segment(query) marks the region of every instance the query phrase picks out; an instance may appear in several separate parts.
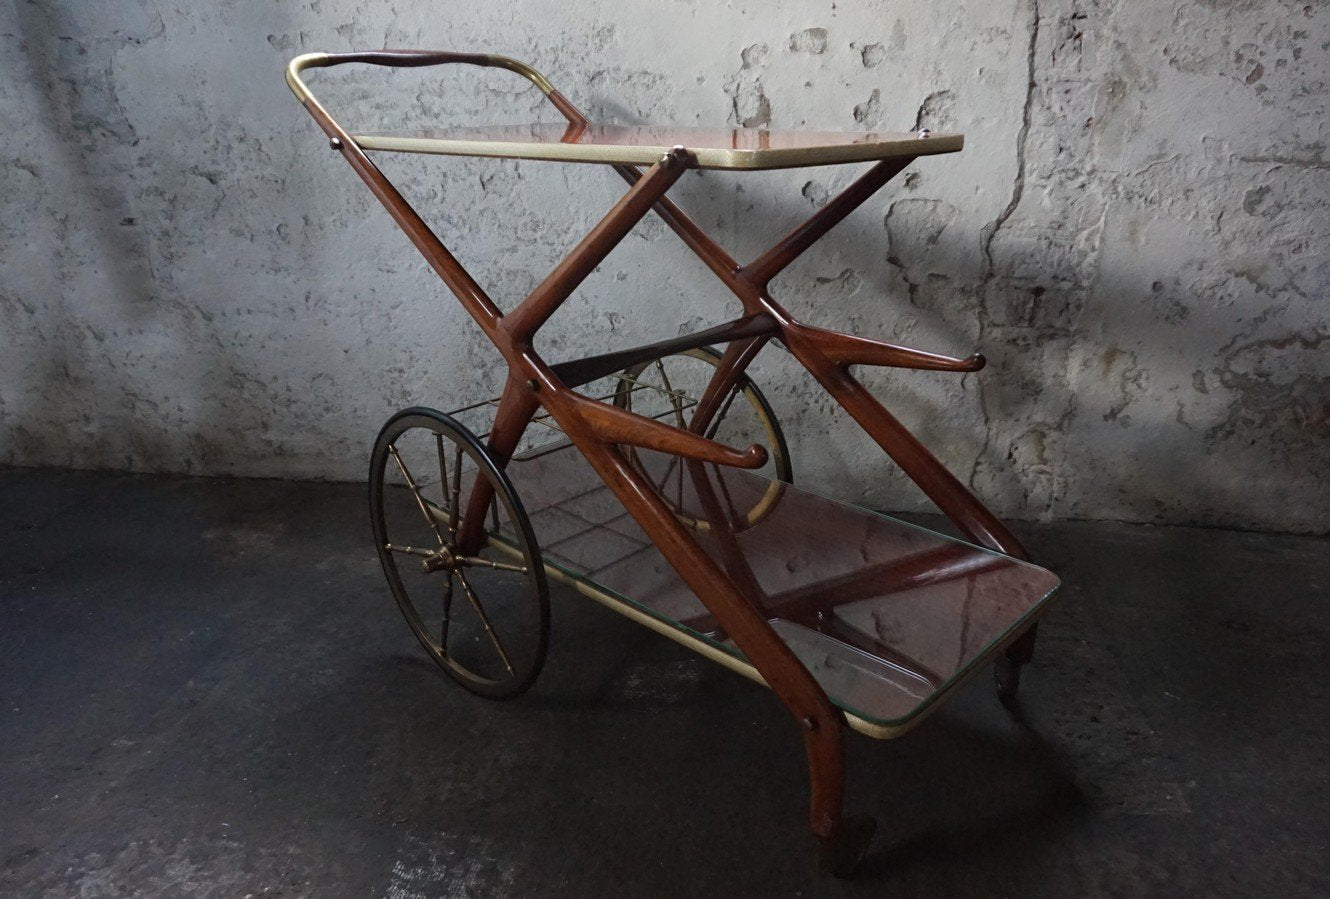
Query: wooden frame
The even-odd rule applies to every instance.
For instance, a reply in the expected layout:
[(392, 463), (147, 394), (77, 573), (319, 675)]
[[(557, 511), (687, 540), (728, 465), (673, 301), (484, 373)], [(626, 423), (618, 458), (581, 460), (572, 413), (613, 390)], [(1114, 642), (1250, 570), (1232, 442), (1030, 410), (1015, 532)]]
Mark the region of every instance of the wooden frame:
[[(451, 63), (505, 68), (531, 80), (566, 119), (572, 135), (590, 124), (580, 111), (531, 66), (500, 56), (418, 51), (300, 55), (287, 68), (287, 82), (341, 155), (360, 176), (505, 359), (510, 369), (487, 446), (500, 465), (507, 464), (532, 418), (543, 407), (627, 509), (791, 713), (803, 738), (811, 773), (810, 826), (823, 841), (835, 841), (842, 831), (844, 717), (746, 594), (738, 569), (725, 570), (710, 558), (622, 447), (652, 448), (690, 460), (747, 468), (761, 467), (767, 455), (761, 446), (729, 447), (702, 436), (722, 400), (765, 344), (776, 338), (968, 538), (985, 547), (1023, 559), (1027, 554), (1014, 535), (853, 376), (851, 366), (864, 365), (972, 373), (985, 365), (981, 354), (956, 359), (820, 328), (798, 321), (771, 297), (769, 282), (913, 160), (912, 154), (884, 158), (757, 258), (741, 266), (666, 194), (697, 159), (685, 146), (672, 147), (647, 168), (607, 161), (628, 184), (627, 192), (534, 290), (508, 314), (500, 310), (366, 154), (363, 147), (315, 99), (299, 76), (304, 69), (356, 62), (387, 66), (428, 66)], [(551, 366), (532, 348), (536, 333), (576, 288), (647, 213), (654, 210), (741, 302), (745, 316), (705, 332)], [(665, 353), (718, 343), (727, 345), (721, 361), (701, 399), (689, 431), (581, 396), (574, 388)], [(476, 552), (484, 539), (481, 522), (489, 500), (483, 480), (469, 498), (459, 542), (462, 553)], [(1033, 625), (1005, 650), (1010, 665), (1024, 664), (1033, 652)], [(919, 577), (907, 564), (890, 573), (899, 578)], [(946, 559), (924, 559), (931, 570)]]

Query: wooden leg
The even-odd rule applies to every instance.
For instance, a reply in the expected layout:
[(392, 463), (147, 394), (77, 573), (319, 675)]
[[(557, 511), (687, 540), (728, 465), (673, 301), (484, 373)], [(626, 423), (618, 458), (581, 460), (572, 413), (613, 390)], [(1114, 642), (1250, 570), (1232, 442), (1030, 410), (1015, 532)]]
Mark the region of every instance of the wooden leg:
[[(505, 385), (489, 438), (487, 448), (500, 467), (506, 466), (537, 409), (537, 402), (520, 381), (510, 376)], [(493, 495), (493, 487), (487, 479), (477, 478), (468, 498), (458, 541), (458, 552), (464, 555), (474, 555), (485, 542), (485, 517)]]
[(843, 816), (844, 782), (843, 731), (839, 720), (821, 723), (816, 719), (804, 718), (804, 743), (810, 770), (810, 821), (816, 844), (818, 866), (824, 872), (840, 878), (849, 877), (859, 865), (866, 853), (876, 829), (876, 821), (869, 815)]
[[(877, 826), (870, 816), (843, 817), (844, 788), (843, 715), (832, 707), (821, 688), (800, 664), (798, 672), (782, 672), (783, 656), (761, 646), (763, 641), (748, 637), (744, 641), (734, 638), (792, 713), (802, 728), (810, 778), (810, 826), (816, 841), (819, 868), (838, 877), (848, 877), (862, 860)], [(774, 636), (766, 622), (765, 606), (751, 601), (764, 596), (760, 584), (737, 545), (735, 533), (728, 527), (709, 471), (714, 467), (691, 459), (684, 464), (698, 498), (714, 528), (712, 532), (738, 601), (767, 635)], [(726, 626), (720, 609), (708, 603), (722, 628)], [(732, 620), (744, 617), (727, 615)]]
[[(819, 846), (819, 860), (832, 874), (848, 875), (866, 850), (874, 828), (870, 819), (843, 819), (844, 779), (843, 737), (844, 717), (831, 703), (823, 689), (766, 620), (755, 597), (746, 596), (742, 579), (726, 573), (698, 544), (693, 533), (684, 527), (641, 472), (626, 459), (618, 447), (602, 444), (576, 433), (571, 434), (594, 469), (651, 537), (665, 558), (706, 606), (784, 704), (802, 730), (810, 774), (810, 826)], [(718, 502), (701, 463), (689, 461), (702, 502)]]
[(1025, 633), (1009, 646), (1002, 657), (998, 659), (995, 668), (995, 682), (1000, 701), (1009, 706), (1015, 702), (1018, 693), (1021, 669), (1032, 660), (1037, 636), (1037, 624), (1031, 626)]

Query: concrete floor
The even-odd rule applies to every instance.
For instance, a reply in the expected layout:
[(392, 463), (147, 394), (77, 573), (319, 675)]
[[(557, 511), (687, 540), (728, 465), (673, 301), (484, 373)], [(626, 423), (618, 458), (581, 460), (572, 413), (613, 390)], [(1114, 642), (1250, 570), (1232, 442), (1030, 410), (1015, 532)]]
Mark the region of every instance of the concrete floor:
[(1330, 892), (1329, 714), (1330, 556), (1325, 539), (1108, 524), (1023, 525), (1019, 532), (1067, 585), (1045, 624), (1017, 717), (1003, 710), (983, 677), (918, 731), (894, 743), (850, 739), (850, 810), (875, 813), (881, 831), (859, 880), (838, 884), (814, 873), (804, 823), (805, 777), (796, 729), (766, 691), (571, 593), (555, 593), (553, 648), (534, 692), (512, 703), (490, 703), (460, 691), (426, 660), (393, 606), (369, 543), (362, 486), (12, 470), (0, 474), (0, 895), (493, 895), (1324, 895)]

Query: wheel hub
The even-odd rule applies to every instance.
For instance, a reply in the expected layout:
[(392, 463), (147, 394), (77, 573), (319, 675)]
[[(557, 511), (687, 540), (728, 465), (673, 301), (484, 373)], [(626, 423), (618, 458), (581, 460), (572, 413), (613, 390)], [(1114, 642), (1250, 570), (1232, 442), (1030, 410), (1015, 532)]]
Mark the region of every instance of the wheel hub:
[(431, 573), (442, 570), (455, 571), (458, 567), (456, 558), (450, 547), (441, 546), (434, 554), (423, 559), (421, 563), (422, 567), (426, 572)]

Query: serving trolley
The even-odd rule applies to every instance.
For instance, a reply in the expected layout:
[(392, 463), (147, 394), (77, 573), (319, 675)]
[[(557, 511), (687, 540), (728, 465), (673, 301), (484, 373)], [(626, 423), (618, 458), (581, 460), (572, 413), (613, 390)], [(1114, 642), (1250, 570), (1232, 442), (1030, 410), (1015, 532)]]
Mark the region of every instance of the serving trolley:
[[(529, 688), (544, 663), (549, 631), (548, 581), (556, 580), (691, 649), (770, 688), (790, 712), (804, 745), (811, 774), (810, 821), (821, 865), (835, 875), (850, 874), (872, 840), (872, 817), (844, 815), (843, 739), (847, 728), (875, 738), (898, 737), (919, 723), (977, 671), (994, 663), (999, 696), (1010, 703), (1032, 651), (1036, 620), (1059, 583), (1053, 574), (1032, 564), (1014, 535), (853, 376), (853, 366), (876, 366), (963, 373), (983, 368), (982, 355), (954, 358), (820, 328), (795, 319), (768, 291), (773, 278), (916, 158), (961, 150), (960, 133), (828, 133), (594, 125), (532, 67), (503, 56), (401, 50), (300, 55), (287, 66), (287, 83), (338, 151), (384, 206), (508, 364), (502, 395), (445, 413), (419, 406), (396, 413), (382, 428), (372, 450), (369, 491), (374, 542), (395, 601), (427, 653), (462, 686), (485, 697), (512, 697)], [(528, 296), (505, 311), (491, 299), (371, 160), (372, 150), (607, 165), (629, 184), (626, 193)], [(653, 210), (741, 303), (743, 316), (703, 331), (578, 359), (548, 362), (535, 346), (540, 328), (639, 221)], [(776, 413), (747, 370), (760, 351), (774, 344), (791, 354), (971, 542), (957, 540), (793, 486), (793, 462)], [(348, 132), (312, 94), (300, 76), (305, 70), (348, 63), (417, 67), (456, 63), (505, 69), (533, 82), (567, 123), (385, 134)], [(864, 174), (757, 258), (740, 265), (666, 194), (688, 169), (757, 170), (871, 162)]]

